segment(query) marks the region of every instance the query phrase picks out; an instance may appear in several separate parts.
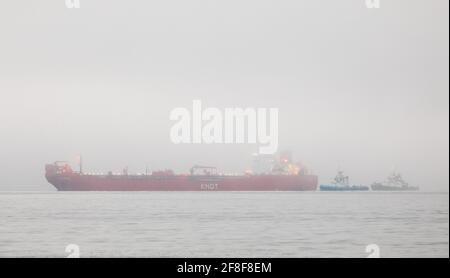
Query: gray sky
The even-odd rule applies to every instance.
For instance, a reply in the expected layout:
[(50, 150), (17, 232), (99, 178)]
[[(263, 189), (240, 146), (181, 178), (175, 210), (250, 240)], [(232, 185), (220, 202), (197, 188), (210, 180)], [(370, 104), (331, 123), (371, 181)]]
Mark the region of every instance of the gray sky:
[(40, 1), (17, 0), (1, 2), (0, 10), (0, 190), (54, 190), (44, 179), (44, 164), (57, 160), (73, 160), (81, 152), (87, 169), (120, 171), (126, 165), (134, 172), (142, 171), (148, 163), (153, 169), (170, 168), (183, 173), (196, 163), (216, 165), (225, 172), (241, 172), (251, 166), (251, 155), (258, 147), (254, 145), (173, 145), (169, 139), (170, 126), (169, 113), (175, 107), (191, 108), (193, 99), (201, 99), (205, 107), (279, 107), (280, 149), (292, 149), (296, 159), (308, 165), (320, 178), (320, 182), (328, 182), (340, 167), (349, 174), (352, 182), (369, 184), (382, 179), (394, 168), (402, 172), (406, 180), (427, 190), (449, 190), (449, 143), (449, 73), (448, 0), (381, 0), (381, 9), (367, 9), (363, 0), (304, 0), (300, 1), (234, 0), (151, 1), (81, 0), (81, 9), (67, 9), (63, 0)]

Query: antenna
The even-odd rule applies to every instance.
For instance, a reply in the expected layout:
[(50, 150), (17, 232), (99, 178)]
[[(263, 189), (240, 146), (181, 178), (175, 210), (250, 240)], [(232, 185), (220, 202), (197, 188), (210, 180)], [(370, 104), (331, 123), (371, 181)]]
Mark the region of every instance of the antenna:
[(83, 173), (82, 169), (83, 171), (82, 166), (82, 157), (80, 153), (79, 158), (79, 170), (81, 175)]
[(395, 164), (394, 163), (391, 167), (391, 173), (395, 174), (397, 172), (397, 168)]

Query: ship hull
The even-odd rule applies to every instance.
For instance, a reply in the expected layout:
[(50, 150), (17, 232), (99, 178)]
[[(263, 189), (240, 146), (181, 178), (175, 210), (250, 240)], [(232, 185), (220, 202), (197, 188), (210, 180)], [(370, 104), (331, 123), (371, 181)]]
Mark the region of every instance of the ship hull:
[(71, 175), (46, 175), (47, 180), (59, 191), (307, 191), (316, 190), (318, 181), (317, 176), (313, 175), (258, 175), (226, 176), (197, 176), (185, 175), (162, 176), (144, 175), (134, 176), (122, 175), (118, 176), (112, 175), (107, 175), (101, 176), (95, 175), (91, 175), (69, 174)]
[(395, 186), (381, 185), (372, 185), (371, 188), (374, 191), (418, 191), (419, 189), (418, 187), (414, 187), (410, 186), (406, 187)]
[(345, 186), (327, 185), (320, 185), (320, 191), (368, 191), (369, 189), (369, 187), (365, 186)]

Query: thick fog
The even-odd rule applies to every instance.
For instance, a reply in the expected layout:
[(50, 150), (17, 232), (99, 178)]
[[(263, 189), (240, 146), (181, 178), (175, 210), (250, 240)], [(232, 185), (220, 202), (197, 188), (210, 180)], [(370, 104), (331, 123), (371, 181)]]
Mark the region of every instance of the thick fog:
[(279, 108), (279, 150), (292, 150), (295, 160), (307, 165), (319, 178), (320, 182), (329, 182), (340, 168), (349, 175), (352, 183), (368, 184), (383, 179), (394, 169), (398, 170), (410, 184), (427, 191), (449, 190), (449, 71), (448, 0), (381, 0), (380, 9), (368, 9), (364, 0), (297, 0), (293, 1), (243, 0), (212, 1), (208, 0), (129, 1), (107, 0), (81, 0), (79, 9), (68, 9), (64, 0), (40, 1), (16, 0), (0, 2), (0, 190), (55, 190), (44, 178), (44, 165), (57, 160), (74, 161), (82, 153), (85, 171), (120, 171), (127, 165), (130, 172), (144, 172), (146, 166), (154, 170), (170, 168), (179, 173), (186, 172), (194, 164), (217, 166), (223, 172), (242, 172), (251, 167), (252, 155), (259, 147), (254, 144), (173, 144), (169, 135), (173, 122), (168, 118), (172, 109), (182, 106), (192, 111), (193, 99), (201, 100), (204, 107)]

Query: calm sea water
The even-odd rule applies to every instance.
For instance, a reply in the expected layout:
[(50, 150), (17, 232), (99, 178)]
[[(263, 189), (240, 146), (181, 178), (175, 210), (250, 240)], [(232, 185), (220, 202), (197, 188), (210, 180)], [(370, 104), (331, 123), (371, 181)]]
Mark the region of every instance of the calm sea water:
[(185, 192), (92, 193), (64, 192), (36, 193), (32, 192), (2, 192), (0, 196), (0, 257), (66, 257), (65, 247), (69, 244), (77, 244), (81, 257), (288, 257), (367, 257), (366, 245), (377, 244), (381, 257), (449, 257), (449, 193), (336, 192)]

